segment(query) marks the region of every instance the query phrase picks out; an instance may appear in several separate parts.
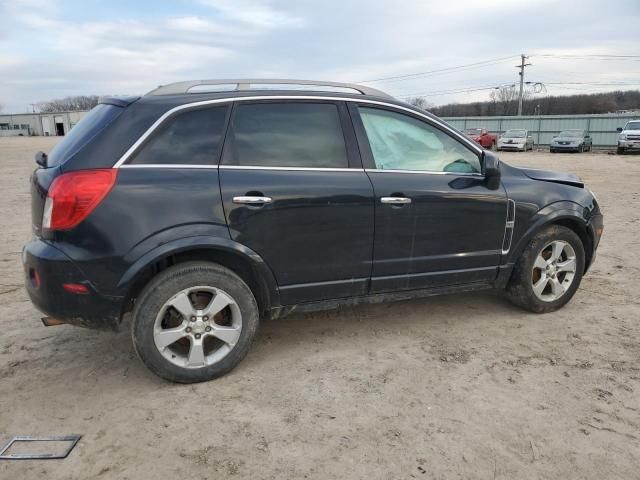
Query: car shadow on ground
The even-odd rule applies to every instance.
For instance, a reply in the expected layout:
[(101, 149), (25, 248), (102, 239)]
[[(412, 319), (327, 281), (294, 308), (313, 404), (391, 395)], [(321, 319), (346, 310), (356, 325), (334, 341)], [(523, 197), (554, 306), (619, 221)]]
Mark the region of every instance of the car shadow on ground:
[[(263, 322), (247, 358), (230, 374), (257, 374), (275, 356), (284, 359), (290, 351), (292, 361), (299, 357), (300, 350), (321, 352), (334, 348), (333, 341), (345, 342), (344, 347), (361, 341), (363, 348), (374, 336), (399, 333), (427, 339), (435, 328), (465, 326), (473, 323), (477, 316), (505, 317), (505, 323), (516, 314), (527, 314), (509, 303), (502, 293), (497, 291), (481, 292), (437, 296), (418, 299), (347, 307), (312, 313), (293, 313), (288, 316)], [(33, 349), (34, 354), (23, 364), (15, 366), (26, 375), (29, 369), (46, 368), (55, 365), (52, 381), (58, 376), (60, 381), (69, 377), (82, 377), (91, 383), (108, 381), (111, 387), (136, 382), (137, 388), (154, 387), (170, 383), (157, 377), (144, 366), (135, 353), (130, 336), (130, 316), (126, 316), (119, 332), (101, 332), (70, 326), (48, 327), (46, 334), (37, 339), (32, 346), (23, 346), (28, 350)]]

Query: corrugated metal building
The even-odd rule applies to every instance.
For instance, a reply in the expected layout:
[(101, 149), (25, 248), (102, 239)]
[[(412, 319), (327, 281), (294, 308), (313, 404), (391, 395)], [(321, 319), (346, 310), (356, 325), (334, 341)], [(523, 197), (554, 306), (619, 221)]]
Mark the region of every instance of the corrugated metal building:
[(0, 136), (16, 136), (20, 135), (27, 136), (58, 136), (65, 135), (78, 122), (87, 111), (76, 111), (72, 112), (42, 113), (0, 114)]
[(520, 128), (528, 129), (533, 136), (537, 145), (549, 145), (554, 135), (563, 130), (574, 129), (586, 129), (592, 137), (594, 146), (616, 146), (618, 137), (617, 128), (622, 127), (630, 120), (640, 120), (640, 113), (623, 114), (566, 115), (534, 116), (464, 117), (444, 117), (443, 119), (455, 128), (462, 130), (475, 127), (487, 128), (490, 132), (499, 134), (509, 129)]

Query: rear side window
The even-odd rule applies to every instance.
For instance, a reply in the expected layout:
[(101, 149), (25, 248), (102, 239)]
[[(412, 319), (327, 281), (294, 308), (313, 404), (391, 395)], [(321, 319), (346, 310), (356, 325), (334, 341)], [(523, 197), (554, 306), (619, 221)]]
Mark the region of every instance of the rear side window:
[(218, 161), (218, 155), (223, 136), (223, 132), (228, 106), (186, 111), (176, 115), (163, 123), (159, 128), (128, 163), (137, 164), (216, 165)]
[(348, 157), (337, 105), (318, 103), (275, 103), (245, 104), (241, 103), (236, 106), (225, 154), (222, 163), (228, 165), (280, 167), (331, 168), (348, 168)]
[(113, 105), (99, 104), (87, 113), (69, 132), (50, 152), (47, 159), (47, 167), (54, 167), (62, 164), (75, 154), (119, 115), (124, 109)]

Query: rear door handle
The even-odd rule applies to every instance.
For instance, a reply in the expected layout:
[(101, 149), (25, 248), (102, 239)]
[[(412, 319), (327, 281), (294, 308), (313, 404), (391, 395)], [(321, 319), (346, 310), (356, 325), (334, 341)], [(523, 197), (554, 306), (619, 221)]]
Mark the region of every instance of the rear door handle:
[(233, 203), (238, 204), (250, 204), (254, 205), (272, 203), (272, 197), (260, 196), (237, 196), (233, 198)]
[(411, 204), (411, 199), (406, 197), (381, 197), (380, 201), (384, 204), (399, 205)]

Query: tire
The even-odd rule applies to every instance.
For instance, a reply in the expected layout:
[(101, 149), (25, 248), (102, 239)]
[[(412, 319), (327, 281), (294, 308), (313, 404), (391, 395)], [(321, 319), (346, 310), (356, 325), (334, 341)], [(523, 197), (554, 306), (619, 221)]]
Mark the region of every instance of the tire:
[[(537, 233), (532, 239), (516, 263), (506, 290), (508, 298), (516, 305), (535, 313), (546, 313), (554, 311), (560, 308), (570, 301), (580, 284), (584, 272), (585, 260), (584, 248), (581, 240), (575, 232), (568, 228), (557, 225), (551, 225)], [(543, 259), (548, 255), (547, 264), (552, 263), (550, 273), (543, 273), (541, 268), (535, 267), (539, 256)], [(553, 251), (555, 243), (563, 245), (562, 255), (555, 263), (560, 267), (553, 267)], [(571, 253), (573, 253), (573, 272), (566, 270), (561, 270), (562, 266), (567, 269), (571, 266)], [(542, 290), (534, 291), (534, 285), (543, 286)], [(552, 271), (557, 268), (557, 275)], [(562, 292), (558, 297), (556, 292)]]
[[(223, 375), (233, 369), (246, 355), (256, 334), (259, 322), (259, 311), (254, 295), (244, 281), (232, 271), (217, 264), (204, 262), (186, 262), (168, 268), (152, 279), (137, 299), (132, 317), (132, 337), (135, 350), (141, 360), (155, 374), (172, 382), (187, 383), (207, 381)], [(160, 347), (158, 343), (170, 342), (174, 336), (173, 342)], [(211, 317), (206, 316), (209, 308)]]
[(584, 151), (584, 146), (582, 145), (581, 144), (578, 148), (577, 153), (583, 153)]
[(623, 155), (625, 153), (625, 149), (622, 147), (617, 147), (616, 153), (620, 155)]
[(557, 153), (555, 152), (557, 151), (552, 148), (549, 149), (550, 153)]

